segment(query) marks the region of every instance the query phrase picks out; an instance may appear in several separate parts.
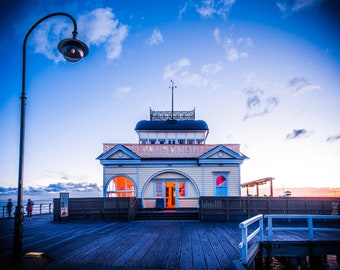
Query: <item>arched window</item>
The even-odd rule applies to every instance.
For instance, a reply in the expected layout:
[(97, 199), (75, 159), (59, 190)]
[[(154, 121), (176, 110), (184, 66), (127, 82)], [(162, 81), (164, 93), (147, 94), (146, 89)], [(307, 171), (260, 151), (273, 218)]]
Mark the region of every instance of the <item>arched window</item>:
[(226, 173), (216, 173), (214, 174), (215, 184), (215, 196), (227, 196), (228, 194), (228, 174)]
[(111, 180), (108, 186), (107, 185), (106, 196), (109, 197), (132, 197), (136, 196), (136, 192), (134, 183), (128, 178), (124, 176), (118, 176)]

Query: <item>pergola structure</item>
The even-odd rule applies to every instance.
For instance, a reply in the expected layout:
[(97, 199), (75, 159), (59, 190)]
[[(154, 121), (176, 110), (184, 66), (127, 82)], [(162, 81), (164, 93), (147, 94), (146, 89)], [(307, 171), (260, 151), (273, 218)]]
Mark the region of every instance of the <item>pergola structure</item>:
[(266, 184), (268, 181), (270, 185), (270, 194), (269, 196), (273, 197), (273, 186), (272, 181), (275, 179), (272, 177), (267, 177), (265, 178), (264, 178), (248, 182), (241, 184), (241, 185), (242, 188), (246, 188), (247, 194), (247, 196), (251, 196), (249, 194), (249, 187), (253, 187), (256, 186), (256, 196), (259, 196), (259, 186), (262, 185)]

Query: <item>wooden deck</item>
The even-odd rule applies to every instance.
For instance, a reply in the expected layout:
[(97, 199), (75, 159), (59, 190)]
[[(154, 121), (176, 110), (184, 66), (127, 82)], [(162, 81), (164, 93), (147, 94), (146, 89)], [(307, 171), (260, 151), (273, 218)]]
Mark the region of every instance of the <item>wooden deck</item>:
[[(141, 220), (128, 222), (107, 220), (75, 220), (59, 223), (53, 221), (53, 215), (34, 216), (32, 220), (24, 221), (23, 253), (32, 252), (44, 252), (48, 257), (37, 261), (37, 259), (25, 257), (19, 269), (34, 269), (40, 264), (45, 266), (41, 269), (112, 269), (123, 268), (138, 269), (142, 268), (157, 269), (234, 269), (233, 260), (240, 259), (240, 250), (238, 246), (241, 236), (238, 222), (204, 222), (185, 220)], [(0, 224), (0, 269), (15, 269), (11, 263), (14, 222), (13, 220), (1, 219)], [(339, 234), (331, 237), (340, 240)], [(291, 232), (290, 238), (298, 239)], [(328, 240), (329, 235), (322, 236)]]
[[(34, 216), (32, 220), (24, 222), (23, 253), (30, 252), (44, 252), (52, 259), (47, 263), (48, 269), (78, 269), (81, 265), (84, 270), (93, 267), (104, 267), (103, 269), (112, 267), (133, 268), (169, 269), (231, 269), (232, 261), (240, 257), (238, 246), (240, 239), (240, 234), (237, 223), (214, 222), (208, 223), (203, 223), (196, 221), (165, 220), (161, 221), (133, 221), (129, 222), (106, 220), (83, 220), (58, 223), (53, 221), (53, 215)], [(0, 252), (1, 269), (10, 268), (11, 255), (12, 251), (13, 220), (0, 220), (1, 232), (0, 239), (1, 243)], [(32, 259), (24, 258), (25, 262)]]

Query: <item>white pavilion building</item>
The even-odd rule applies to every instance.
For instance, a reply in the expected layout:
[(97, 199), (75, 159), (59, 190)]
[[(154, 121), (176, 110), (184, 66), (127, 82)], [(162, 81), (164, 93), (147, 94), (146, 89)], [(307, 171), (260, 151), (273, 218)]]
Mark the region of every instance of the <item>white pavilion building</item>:
[(155, 208), (157, 199), (163, 199), (164, 208), (176, 208), (199, 207), (199, 196), (241, 196), (240, 173), (240, 166), (247, 157), (241, 153), (239, 144), (206, 144), (209, 131), (208, 126), (204, 120), (195, 120), (195, 109), (188, 111), (154, 111), (150, 109), (150, 119), (139, 121), (136, 125), (135, 130), (138, 135), (138, 143), (131, 144), (119, 143), (103, 143), (103, 153), (97, 158), (103, 166), (103, 197), (129, 197), (134, 196), (141, 199), (142, 208)]

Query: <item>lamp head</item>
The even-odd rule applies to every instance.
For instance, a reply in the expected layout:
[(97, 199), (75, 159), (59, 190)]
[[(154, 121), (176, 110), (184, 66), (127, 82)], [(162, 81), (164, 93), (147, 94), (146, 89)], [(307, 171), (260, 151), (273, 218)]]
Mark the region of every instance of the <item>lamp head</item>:
[(88, 48), (86, 44), (81, 41), (74, 38), (68, 38), (70, 39), (65, 39), (59, 42), (58, 47), (59, 52), (62, 53), (65, 59), (70, 62), (77, 62), (79, 61), (88, 54)]

